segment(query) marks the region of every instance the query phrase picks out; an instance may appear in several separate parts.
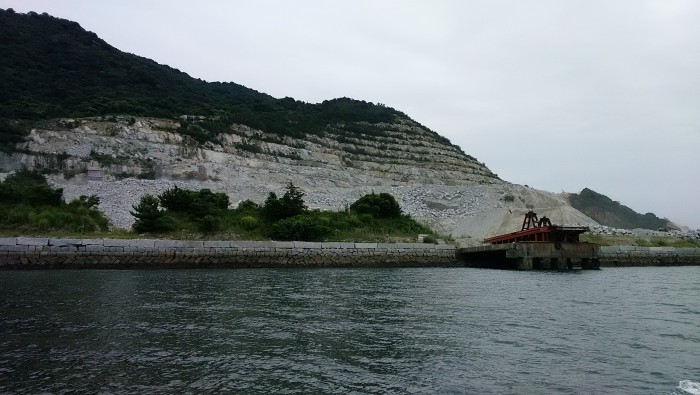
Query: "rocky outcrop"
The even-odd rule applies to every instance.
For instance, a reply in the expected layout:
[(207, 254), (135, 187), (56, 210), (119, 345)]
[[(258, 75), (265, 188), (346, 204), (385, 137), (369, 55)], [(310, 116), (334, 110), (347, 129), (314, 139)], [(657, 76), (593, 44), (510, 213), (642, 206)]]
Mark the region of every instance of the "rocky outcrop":
[[(323, 136), (309, 135), (299, 139), (258, 131), (243, 125), (232, 124), (227, 133), (218, 134), (218, 143), (196, 144), (191, 138), (177, 133), (180, 124), (174, 121), (148, 118), (113, 117), (55, 121), (33, 130), (21, 150), (29, 155), (10, 160), (5, 156), (2, 161), (4, 169), (16, 168), (19, 161), (23, 166), (53, 168), (71, 176), (71, 171), (79, 172), (91, 164), (101, 166), (109, 178), (146, 175), (169, 179), (237, 179), (242, 177), (259, 175), (275, 183), (285, 183), (291, 174), (298, 174), (318, 186), (331, 187), (346, 187), (360, 185), (400, 185), (423, 184), (455, 185), (467, 183), (496, 183), (500, 181), (487, 167), (413, 122), (405, 119), (383, 126), (382, 137), (355, 133), (344, 135), (342, 125), (330, 128)], [(60, 158), (60, 163), (43, 163), (36, 158), (49, 156)]]

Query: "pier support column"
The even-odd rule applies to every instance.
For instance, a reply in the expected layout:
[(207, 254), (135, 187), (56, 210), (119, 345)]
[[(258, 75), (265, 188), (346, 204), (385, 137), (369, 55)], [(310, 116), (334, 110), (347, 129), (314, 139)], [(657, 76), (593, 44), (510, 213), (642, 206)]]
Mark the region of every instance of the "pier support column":
[(563, 270), (563, 268), (562, 263), (561, 265), (562, 260), (558, 258), (551, 258), (550, 261), (550, 268), (554, 270)]
[(517, 270), (532, 270), (534, 266), (533, 265), (533, 259), (529, 257), (522, 257), (524, 258), (519, 258), (516, 263), (516, 266)]
[(582, 258), (581, 261), (581, 268), (584, 269), (590, 269), (592, 268), (591, 259), (589, 258)]
[(541, 258), (539, 264), (540, 265), (536, 265), (535, 268), (536, 269), (546, 270), (551, 269), (551, 258)]
[(583, 257), (581, 267), (582, 265), (582, 269), (595, 270), (600, 268), (600, 263), (598, 258), (584, 258)]

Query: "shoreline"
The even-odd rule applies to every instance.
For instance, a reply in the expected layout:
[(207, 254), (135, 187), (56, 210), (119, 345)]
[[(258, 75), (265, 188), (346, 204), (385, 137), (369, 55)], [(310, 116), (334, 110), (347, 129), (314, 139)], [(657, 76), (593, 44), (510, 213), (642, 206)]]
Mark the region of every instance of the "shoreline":
[[(47, 269), (145, 269), (168, 268), (254, 268), (287, 267), (456, 267), (465, 266), (458, 259), (456, 246), (442, 244), (407, 243), (280, 242), (274, 241), (234, 241), (220, 240), (204, 241), (148, 239), (75, 239), (20, 237), (0, 238), (0, 270)], [(670, 266), (700, 265), (700, 248), (607, 246), (600, 247), (599, 258), (601, 267)]]
[(19, 237), (0, 239), (0, 269), (98, 269), (205, 268), (298, 267), (429, 267), (460, 266), (455, 257), (455, 249), (453, 245), (417, 243), (338, 243), (255, 241), (202, 241), (146, 239), (61, 239)]

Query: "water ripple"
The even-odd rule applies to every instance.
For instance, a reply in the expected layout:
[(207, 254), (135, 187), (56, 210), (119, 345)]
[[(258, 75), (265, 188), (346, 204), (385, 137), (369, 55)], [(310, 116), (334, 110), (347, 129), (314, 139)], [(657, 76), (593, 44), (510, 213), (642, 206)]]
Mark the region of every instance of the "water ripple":
[(693, 391), (700, 351), (697, 323), (700, 288), (692, 280), (700, 277), (700, 267), (675, 268), (632, 268), (570, 273), (507, 272), (473, 269), (384, 269), (88, 271), (4, 272), (0, 282), (0, 393), (85, 392), (108, 393), (190, 393), (213, 392), (272, 393), (456, 393), (668, 393)]

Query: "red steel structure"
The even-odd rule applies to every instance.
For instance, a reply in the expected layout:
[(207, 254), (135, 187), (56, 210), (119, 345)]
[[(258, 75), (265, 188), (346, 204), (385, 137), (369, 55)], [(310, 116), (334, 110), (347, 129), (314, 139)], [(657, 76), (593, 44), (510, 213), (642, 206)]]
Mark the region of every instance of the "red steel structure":
[(485, 243), (496, 244), (504, 244), (518, 242), (546, 242), (555, 243), (555, 245), (561, 245), (561, 243), (578, 243), (580, 234), (589, 230), (589, 227), (572, 227), (552, 225), (550, 220), (545, 215), (538, 221), (536, 212), (530, 211), (525, 215), (522, 228), (520, 231), (494, 236), (484, 240)]

